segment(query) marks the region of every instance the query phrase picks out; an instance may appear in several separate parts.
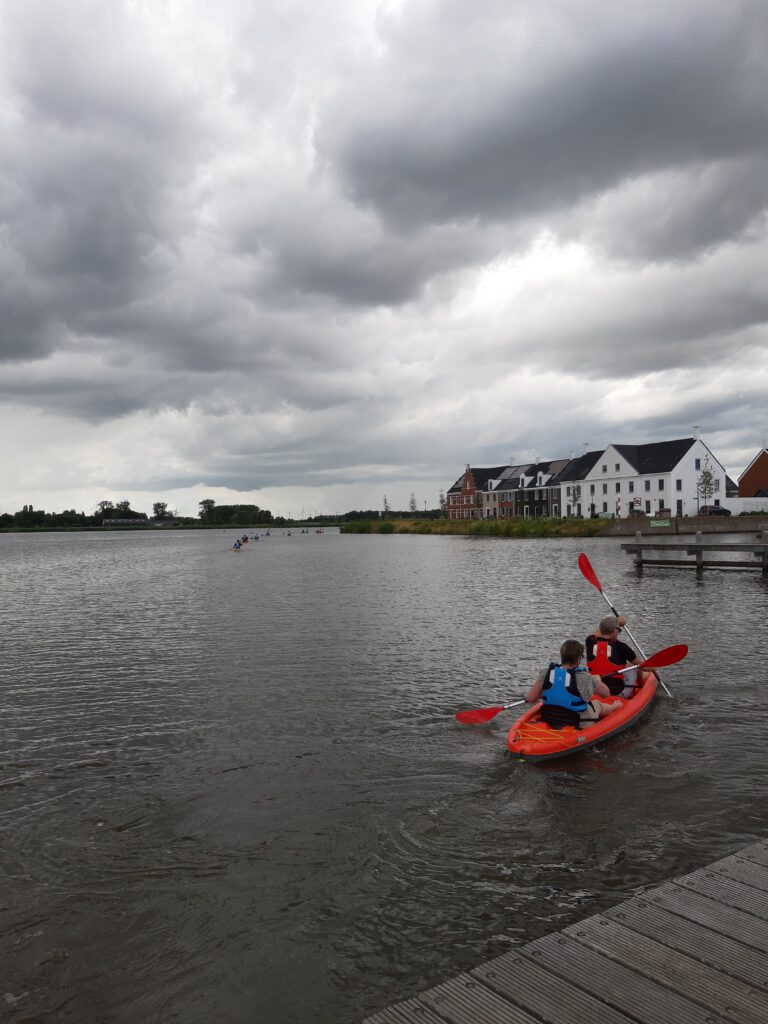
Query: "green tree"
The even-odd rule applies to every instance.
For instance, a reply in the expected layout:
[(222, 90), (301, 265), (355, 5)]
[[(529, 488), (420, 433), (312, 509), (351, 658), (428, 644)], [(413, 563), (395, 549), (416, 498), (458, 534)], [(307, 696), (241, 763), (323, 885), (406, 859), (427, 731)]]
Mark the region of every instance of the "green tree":
[(709, 456), (705, 456), (702, 471), (699, 476), (697, 482), (697, 495), (699, 505), (708, 505), (714, 493), (715, 485), (715, 479)]
[(115, 509), (123, 515), (127, 513), (131, 512), (130, 501), (124, 499), (120, 501), (115, 504)]
[(173, 513), (168, 510), (167, 502), (155, 502), (153, 505), (153, 515), (156, 520), (165, 520), (173, 517)]
[(439, 491), (438, 502), (442, 518), (445, 517), (447, 510), (447, 500), (446, 495), (442, 487)]
[(204, 499), (199, 502), (200, 511), (199, 516), (203, 522), (214, 522), (214, 513), (215, 501), (212, 499)]
[(411, 492), (409, 500), (409, 510), (412, 515), (415, 515), (417, 511), (417, 503), (414, 492)]
[(389, 503), (386, 494), (383, 497), (383, 513), (385, 517), (390, 513), (391, 507)]

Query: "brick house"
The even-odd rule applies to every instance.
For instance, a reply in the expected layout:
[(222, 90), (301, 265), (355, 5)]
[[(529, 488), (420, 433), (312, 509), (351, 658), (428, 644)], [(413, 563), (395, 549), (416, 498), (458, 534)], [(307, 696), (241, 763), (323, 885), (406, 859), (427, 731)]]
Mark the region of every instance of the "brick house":
[(764, 446), (754, 458), (740, 476), (738, 482), (738, 497), (768, 497), (768, 449)]
[(487, 493), (489, 481), (499, 479), (506, 466), (488, 467), (472, 467), (467, 463), (464, 473), (449, 489), (447, 493), (447, 510), (449, 519), (478, 519), (483, 518), (484, 508), (484, 500), (483, 495)]

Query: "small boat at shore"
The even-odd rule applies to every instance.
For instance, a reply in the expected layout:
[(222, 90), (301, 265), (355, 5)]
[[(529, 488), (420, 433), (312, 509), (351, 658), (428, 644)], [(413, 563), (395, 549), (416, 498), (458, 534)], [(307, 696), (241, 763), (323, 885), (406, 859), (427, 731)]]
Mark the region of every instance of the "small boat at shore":
[(651, 671), (631, 699), (625, 699), (619, 696), (598, 698), (605, 703), (620, 703), (621, 709), (592, 724), (579, 728), (568, 726), (557, 729), (540, 720), (541, 702), (535, 705), (524, 713), (510, 728), (507, 739), (507, 750), (525, 761), (538, 762), (566, 756), (579, 752), (607, 739), (631, 727), (643, 716), (648, 709), (658, 688), (658, 677)]

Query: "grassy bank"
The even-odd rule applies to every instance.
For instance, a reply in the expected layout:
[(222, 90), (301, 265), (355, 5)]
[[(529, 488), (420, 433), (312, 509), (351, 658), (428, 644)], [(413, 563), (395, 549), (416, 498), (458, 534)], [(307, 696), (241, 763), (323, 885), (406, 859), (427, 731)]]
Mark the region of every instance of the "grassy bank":
[(435, 520), (405, 519), (365, 520), (341, 524), (341, 533), (396, 533), (512, 537), (581, 537), (598, 535), (605, 527), (605, 520), (555, 519), (517, 519), (458, 520)]

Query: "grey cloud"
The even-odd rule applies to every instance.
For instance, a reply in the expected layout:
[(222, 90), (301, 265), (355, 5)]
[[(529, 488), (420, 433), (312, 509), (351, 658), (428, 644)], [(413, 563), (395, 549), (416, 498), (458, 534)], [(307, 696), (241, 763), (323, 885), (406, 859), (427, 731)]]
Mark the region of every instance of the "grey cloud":
[[(764, 158), (768, 143), (767, 64), (768, 12), (761, 3), (746, 2), (727, 6), (689, 2), (670, 12), (668, 5), (648, 4), (628, 18), (611, 17), (603, 4), (551, 4), (504, 19), (496, 5), (427, 4), (435, 19), (448, 19), (458, 37), (471, 28), (464, 61), (459, 63), (445, 32), (436, 31), (430, 58), (416, 74), (411, 49), (398, 37), (393, 38), (384, 66), (359, 79), (326, 115), (316, 135), (320, 152), (337, 170), (350, 195), (401, 225), (492, 218), (556, 218), (573, 203), (606, 192), (622, 182), (660, 170), (717, 161)], [(507, 61), (498, 54), (498, 35), (508, 41)], [(721, 232), (733, 233), (728, 219), (720, 209)], [(498, 56), (487, 65), (481, 62), (485, 49)], [(743, 222), (745, 211), (734, 204), (734, 216)], [(522, 31), (529, 33), (527, 47), (517, 42)], [(761, 209), (766, 197), (762, 191), (753, 206)], [(435, 23), (418, 25), (426, 35)]]
[(65, 21), (49, 16), (49, 7), (33, 1), (10, 12), (5, 20), (5, 64), (16, 116), (6, 122), (7, 157), (0, 168), (0, 217), (5, 224), (0, 250), (19, 270), (7, 286), (9, 301), (17, 307), (33, 294), (38, 330), (6, 323), (0, 339), (0, 357), (17, 358), (22, 348), (33, 358), (54, 350), (60, 339), (96, 310), (123, 307), (158, 285), (162, 275), (157, 253), (173, 251), (178, 230), (177, 191), (195, 165), (200, 122), (193, 104), (179, 93), (159, 60), (142, 51), (143, 40), (131, 36), (130, 18), (123, 18), (119, 6), (84, 4), (72, 6)]
[(633, 180), (608, 193), (587, 201), (559, 219), (559, 227), (565, 236), (579, 236), (616, 258), (636, 262), (675, 260), (693, 258), (724, 243), (742, 240), (753, 241), (764, 232), (768, 205), (768, 161), (767, 157), (707, 164)]

